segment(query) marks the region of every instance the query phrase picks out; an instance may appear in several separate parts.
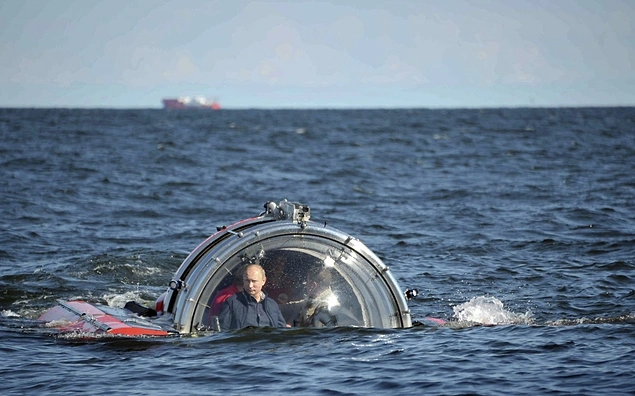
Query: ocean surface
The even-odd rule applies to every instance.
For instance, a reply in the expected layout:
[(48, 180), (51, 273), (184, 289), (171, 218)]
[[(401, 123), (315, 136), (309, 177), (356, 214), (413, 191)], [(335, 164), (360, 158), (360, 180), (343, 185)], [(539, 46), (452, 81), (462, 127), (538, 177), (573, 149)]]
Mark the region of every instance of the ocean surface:
[[(246, 110), (192, 111), (77, 109), (0, 109), (0, 374), (3, 394), (115, 394), (138, 395), (200, 394), (457, 395), (635, 395), (635, 108), (576, 108), (433, 110)], [(128, 299), (150, 304), (162, 293), (185, 256), (220, 226), (259, 214), (265, 202), (286, 199), (310, 205), (313, 217), (360, 239), (390, 267), (401, 288), (419, 288), (419, 297), (408, 302), (415, 321), (430, 316), (449, 321), (443, 326), (424, 325), (406, 329), (260, 329), (164, 339), (78, 339), (59, 337), (36, 318), (59, 299), (79, 299), (121, 307)]]

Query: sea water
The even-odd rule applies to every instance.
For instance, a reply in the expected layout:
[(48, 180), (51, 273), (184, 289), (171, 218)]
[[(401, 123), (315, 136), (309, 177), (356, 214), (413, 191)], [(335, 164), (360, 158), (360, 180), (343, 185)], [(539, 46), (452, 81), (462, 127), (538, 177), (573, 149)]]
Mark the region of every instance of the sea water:
[[(519, 394), (631, 394), (635, 393), (635, 108), (543, 108), (539, 109), (249, 110), (188, 111), (79, 109), (0, 109), (0, 322), (2, 394), (275, 394)], [(151, 304), (164, 289), (186, 255), (219, 226), (259, 214), (265, 201), (287, 199), (309, 204), (315, 221), (325, 222), (364, 241), (389, 267), (402, 288), (418, 288), (419, 296), (408, 302), (414, 319), (423, 325), (407, 329), (253, 329), (196, 337), (88, 340), (59, 337), (35, 318), (59, 299), (79, 299), (121, 307), (129, 299)], [(424, 320), (429, 317), (445, 320), (445, 326)]]

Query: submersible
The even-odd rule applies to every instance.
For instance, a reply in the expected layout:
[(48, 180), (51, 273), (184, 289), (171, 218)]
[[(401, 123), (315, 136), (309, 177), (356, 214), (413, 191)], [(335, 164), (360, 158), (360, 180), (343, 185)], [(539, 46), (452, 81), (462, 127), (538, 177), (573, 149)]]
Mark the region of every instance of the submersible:
[(48, 323), (62, 332), (79, 332), (89, 335), (105, 334), (127, 336), (166, 336), (183, 335), (205, 331), (219, 331), (217, 311), (213, 305), (218, 293), (231, 286), (236, 275), (248, 264), (260, 264), (266, 270), (267, 278), (263, 291), (276, 300), (288, 324), (292, 326), (291, 310), (286, 309), (293, 302), (302, 300), (307, 274), (317, 268), (326, 269), (331, 274), (328, 285), (336, 297), (339, 306), (349, 314), (345, 326), (376, 328), (407, 328), (412, 326), (411, 314), (407, 304), (407, 296), (412, 296), (413, 292), (400, 289), (390, 270), (377, 255), (358, 239), (325, 223), (311, 221), (311, 211), (308, 205), (284, 200), (277, 203), (266, 202), (262, 213), (255, 217), (245, 219), (228, 226), (218, 227), (217, 232), (206, 239), (189, 254), (168, 283), (168, 289), (157, 300), (155, 307), (143, 307), (131, 301), (125, 308), (104, 306), (83, 301), (63, 301), (40, 316), (40, 320)]

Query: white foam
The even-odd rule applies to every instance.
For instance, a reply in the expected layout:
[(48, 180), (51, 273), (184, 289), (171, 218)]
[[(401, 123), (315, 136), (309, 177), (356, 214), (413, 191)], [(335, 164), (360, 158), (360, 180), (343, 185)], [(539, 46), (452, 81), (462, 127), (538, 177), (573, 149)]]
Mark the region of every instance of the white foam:
[(478, 296), (465, 303), (453, 307), (454, 315), (457, 320), (462, 321), (491, 325), (509, 324), (528, 323), (531, 318), (531, 313), (519, 314), (506, 310), (502, 302), (495, 297), (487, 296)]
[(10, 310), (4, 310), (1, 312), (1, 316), (4, 317), (20, 317), (20, 315)]
[(128, 301), (136, 301), (140, 299), (140, 293), (137, 291), (130, 291), (120, 294), (107, 294), (102, 297), (107, 302), (110, 307), (123, 308)]

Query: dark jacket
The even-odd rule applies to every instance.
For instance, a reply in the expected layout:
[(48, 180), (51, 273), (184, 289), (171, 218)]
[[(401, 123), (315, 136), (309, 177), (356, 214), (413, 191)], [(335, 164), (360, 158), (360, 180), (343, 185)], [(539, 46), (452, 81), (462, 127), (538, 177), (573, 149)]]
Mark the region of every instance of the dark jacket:
[(239, 292), (230, 297), (224, 302), (219, 315), (219, 323), (221, 330), (239, 329), (250, 326), (261, 327), (286, 327), (286, 323), (277, 303), (272, 299), (265, 295), (264, 299), (258, 302), (250, 295), (245, 292)]

